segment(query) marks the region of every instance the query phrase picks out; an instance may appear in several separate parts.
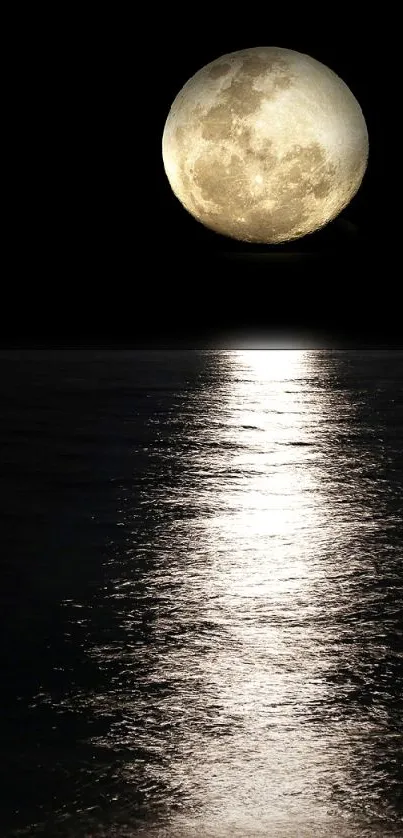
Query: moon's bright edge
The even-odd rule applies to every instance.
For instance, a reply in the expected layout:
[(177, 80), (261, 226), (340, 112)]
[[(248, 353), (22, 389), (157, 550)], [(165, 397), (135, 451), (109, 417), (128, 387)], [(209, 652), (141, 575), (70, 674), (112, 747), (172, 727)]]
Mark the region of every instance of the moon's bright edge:
[(162, 148), (164, 168), (173, 192), (188, 212), (207, 227), (223, 235), (248, 242), (277, 243), (299, 238), (320, 228), (336, 217), (349, 203), (359, 188), (367, 166), (369, 145), (366, 123), (359, 104), (346, 84), (329, 68), (309, 56), (290, 50), (272, 47), (263, 47), (243, 50), (225, 55), (206, 65), (189, 80), (175, 98), (164, 126)]

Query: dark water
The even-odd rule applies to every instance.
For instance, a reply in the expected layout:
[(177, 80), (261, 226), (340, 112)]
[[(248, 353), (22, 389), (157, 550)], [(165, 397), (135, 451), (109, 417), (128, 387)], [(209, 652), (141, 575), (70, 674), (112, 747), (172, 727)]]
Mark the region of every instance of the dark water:
[(2, 398), (2, 586), (1, 836), (157, 836), (167, 838), (382, 836), (403, 834), (402, 765), (403, 699), (402, 603), (403, 599), (403, 352), (258, 351), (84, 352), (3, 353), (0, 359)]

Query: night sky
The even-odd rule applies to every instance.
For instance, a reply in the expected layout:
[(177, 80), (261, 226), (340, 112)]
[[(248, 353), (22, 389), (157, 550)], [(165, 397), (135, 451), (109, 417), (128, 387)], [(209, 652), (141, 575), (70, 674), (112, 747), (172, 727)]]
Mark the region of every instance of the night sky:
[[(387, 46), (379, 35), (379, 44), (352, 24), (347, 7), (339, 10), (335, 20), (290, 23), (290, 9), (276, 23), (269, 17), (218, 22), (214, 16), (191, 7), (188, 19), (171, 9), (165, 21), (155, 9), (146, 10), (141, 22), (123, 17), (58, 20), (30, 48), (28, 65), (19, 82), (19, 128), (16, 132), (15, 203), (13, 218), (13, 280), (7, 284), (2, 329), (4, 345), (59, 345), (192, 346), (230, 341), (301, 340), (315, 345), (401, 345), (400, 314), (395, 295), (396, 269), (391, 264), (391, 167), (394, 147), (389, 142), (391, 122), (384, 88), (390, 69)], [(305, 52), (329, 66), (347, 83), (362, 107), (369, 131), (370, 150), (369, 165), (359, 192), (337, 220), (323, 230), (291, 244), (272, 246), (243, 245), (207, 230), (185, 211), (171, 191), (162, 165), (161, 138), (169, 107), (185, 81), (206, 63), (227, 52), (259, 45), (279, 46)]]

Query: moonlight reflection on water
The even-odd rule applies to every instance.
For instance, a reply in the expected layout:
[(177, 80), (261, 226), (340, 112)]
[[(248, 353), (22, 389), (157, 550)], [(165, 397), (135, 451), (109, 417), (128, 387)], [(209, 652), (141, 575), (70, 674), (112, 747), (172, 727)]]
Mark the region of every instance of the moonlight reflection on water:
[[(58, 375), (61, 417), (74, 392), (81, 429), (87, 423), (85, 444), (71, 418), (66, 432), (72, 452), (98, 466), (97, 488), (76, 484), (69, 517), (78, 529), (74, 544), (91, 532), (68, 595), (61, 589), (64, 644), (56, 665), (67, 670), (55, 683), (45, 665), (41, 671), (41, 688), (31, 701), (31, 712), (54, 725), (70, 724), (60, 739), (50, 771), (59, 781), (46, 821), (49, 835), (140, 835), (179, 838), (360, 836), (400, 834), (402, 824), (399, 791), (401, 784), (402, 655), (399, 610), (402, 599), (401, 555), (402, 529), (401, 512), (403, 425), (402, 354), (375, 354), (298, 350), (228, 350), (187, 353), (129, 353), (119, 359), (69, 361)], [(39, 830), (44, 821), (43, 811), (35, 814)], [(92, 384), (91, 400), (85, 401), (89, 380)], [(51, 376), (46, 363), (41, 375)]]

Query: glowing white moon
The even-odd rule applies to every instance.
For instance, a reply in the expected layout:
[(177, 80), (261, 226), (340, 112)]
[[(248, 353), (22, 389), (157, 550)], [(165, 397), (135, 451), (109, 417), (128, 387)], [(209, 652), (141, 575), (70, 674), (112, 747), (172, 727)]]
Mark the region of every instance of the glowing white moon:
[(187, 82), (174, 100), (164, 127), (162, 148), (164, 168), (174, 194), (188, 211), (204, 225), (223, 235), (249, 242), (275, 243), (299, 238), (320, 228), (336, 217), (358, 190), (366, 169), (368, 157), (368, 135), (365, 120), (359, 104), (346, 84), (329, 68), (309, 56), (290, 50), (272, 47), (263, 47), (243, 50), (225, 55), (206, 65)]

